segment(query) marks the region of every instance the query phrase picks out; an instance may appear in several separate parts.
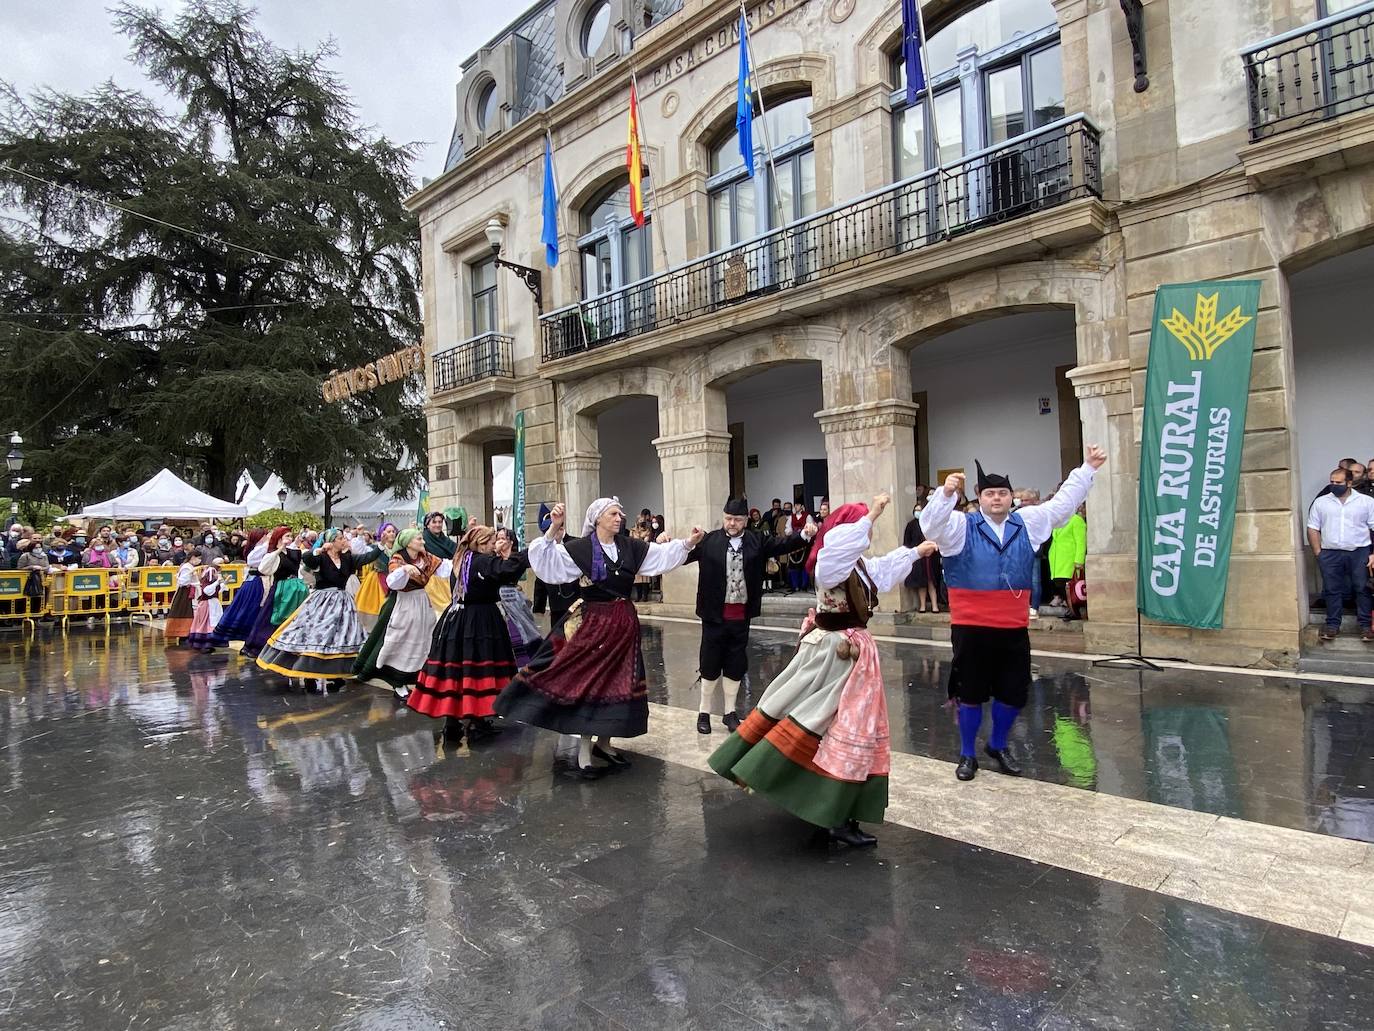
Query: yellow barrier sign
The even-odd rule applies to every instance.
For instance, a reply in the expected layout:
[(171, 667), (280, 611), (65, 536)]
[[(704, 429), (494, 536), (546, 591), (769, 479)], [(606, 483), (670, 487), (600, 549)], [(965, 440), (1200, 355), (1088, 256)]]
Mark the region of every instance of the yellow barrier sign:
[(143, 572), (142, 579), (142, 588), (149, 590), (163, 590), (176, 588), (176, 570), (169, 568), (167, 569), (149, 569)]
[(93, 595), (107, 593), (108, 589), (108, 570), (90, 570), (74, 571), (68, 574), (65, 593), (69, 595)]
[(18, 571), (0, 571), (0, 599), (22, 596), (29, 577), (28, 570)]

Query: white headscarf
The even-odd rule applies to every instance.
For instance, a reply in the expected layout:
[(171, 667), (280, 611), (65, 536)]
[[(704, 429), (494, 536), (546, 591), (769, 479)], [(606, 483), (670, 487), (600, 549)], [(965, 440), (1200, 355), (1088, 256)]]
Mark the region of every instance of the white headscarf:
[(614, 506), (621, 506), (618, 497), (613, 497), (600, 498), (591, 503), (587, 509), (581, 536), (586, 536), (592, 533), (599, 518), (606, 510)]

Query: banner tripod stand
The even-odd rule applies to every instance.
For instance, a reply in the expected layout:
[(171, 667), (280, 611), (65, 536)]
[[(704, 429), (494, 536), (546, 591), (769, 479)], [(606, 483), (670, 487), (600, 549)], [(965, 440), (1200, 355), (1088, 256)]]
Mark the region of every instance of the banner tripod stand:
[(1092, 667), (1130, 668), (1160, 671), (1164, 669), (1158, 662), (1187, 662), (1188, 660), (1179, 657), (1147, 656), (1143, 654), (1142, 635), (1142, 623), (1140, 611), (1137, 607), (1137, 650), (1133, 653), (1124, 653), (1111, 657), (1092, 661)]

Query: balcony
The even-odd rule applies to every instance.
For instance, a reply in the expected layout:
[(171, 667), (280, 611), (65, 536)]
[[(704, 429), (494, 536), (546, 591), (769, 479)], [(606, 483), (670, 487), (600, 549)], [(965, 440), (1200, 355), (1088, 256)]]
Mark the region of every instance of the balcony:
[[(749, 315), (731, 309), (761, 298), (784, 295), (942, 243), (956, 244), (965, 237), (1079, 201), (1101, 201), (1100, 131), (1080, 113), (929, 172), (802, 219), (743, 244), (728, 248), (601, 296), (548, 313), (542, 319), (542, 361), (553, 362), (692, 321), (705, 332), (716, 314), (735, 322)], [(895, 279), (918, 272), (933, 276), (943, 254), (954, 263), (943, 271), (958, 271), (958, 261), (996, 262), (997, 254), (974, 255), (985, 247), (956, 247), (931, 253), (928, 268), (916, 269), (917, 259), (898, 260), (891, 270)], [(1099, 218), (1088, 212), (1058, 243), (1100, 232)], [(1004, 242), (1008, 248), (1025, 247), (1025, 232), (1016, 232)], [(1061, 227), (1045, 229), (1048, 243)]]
[(445, 403), (479, 400), (486, 397), (512, 393), (514, 389), (513, 337), (492, 332), (477, 336), (433, 356), (430, 396)]
[(1368, 3), (1253, 45), (1242, 53), (1246, 73), (1250, 114), (1250, 140), (1254, 142), (1374, 107), (1374, 3)]

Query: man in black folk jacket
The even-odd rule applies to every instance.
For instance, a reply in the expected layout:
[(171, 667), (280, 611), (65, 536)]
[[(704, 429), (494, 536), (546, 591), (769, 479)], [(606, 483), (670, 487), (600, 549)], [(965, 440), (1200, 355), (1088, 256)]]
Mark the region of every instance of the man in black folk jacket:
[(732, 732), (741, 722), (734, 710), (738, 691), (746, 672), (750, 620), (760, 614), (763, 577), (767, 560), (804, 547), (815, 534), (817, 528), (809, 522), (801, 535), (766, 537), (745, 529), (748, 515), (747, 500), (731, 498), (724, 506), (722, 527), (707, 534), (686, 561), (699, 563), (696, 615), (703, 621), (699, 658), (701, 694), (697, 731), (703, 734), (711, 733), (711, 714), (722, 714), (725, 727)]

